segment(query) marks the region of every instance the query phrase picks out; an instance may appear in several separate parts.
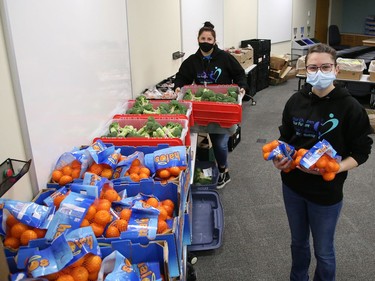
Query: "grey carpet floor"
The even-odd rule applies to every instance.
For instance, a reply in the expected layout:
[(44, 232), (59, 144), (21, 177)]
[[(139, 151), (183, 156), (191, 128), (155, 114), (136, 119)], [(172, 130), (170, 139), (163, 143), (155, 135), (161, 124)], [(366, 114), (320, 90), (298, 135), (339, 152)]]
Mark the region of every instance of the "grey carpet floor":
[[(281, 182), (279, 173), (272, 164), (263, 160), (261, 150), (264, 141), (270, 141), (278, 137), (278, 127), (280, 123), (282, 110), (287, 99), (297, 90), (298, 79), (291, 79), (283, 84), (266, 88), (254, 95), (258, 105), (252, 107), (249, 102), (243, 104), (242, 140), (229, 157), (231, 181), (224, 189), (218, 191), (224, 210), (225, 223), (222, 247), (215, 250), (194, 252), (198, 257), (198, 261), (194, 266), (198, 281), (254, 280), (259, 281), (289, 280), (289, 274), (291, 261), (290, 252), (290, 235), (281, 193)], [(375, 280), (375, 153), (374, 148), (370, 159), (357, 169), (350, 171), (344, 191), (344, 205), (338, 225), (336, 236), (337, 271), (337, 280), (343, 281), (347, 280), (366, 281)], [(315, 263), (312, 257), (310, 278), (312, 279)]]

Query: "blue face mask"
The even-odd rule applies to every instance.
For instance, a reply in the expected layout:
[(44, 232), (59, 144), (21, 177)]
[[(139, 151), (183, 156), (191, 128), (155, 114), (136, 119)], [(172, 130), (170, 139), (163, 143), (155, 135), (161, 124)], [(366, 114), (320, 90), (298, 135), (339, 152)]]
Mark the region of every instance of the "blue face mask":
[(335, 74), (332, 71), (328, 73), (322, 73), (319, 69), (317, 72), (313, 74), (307, 73), (307, 77), (306, 82), (310, 84), (315, 88), (319, 90), (322, 90), (327, 88), (336, 78)]

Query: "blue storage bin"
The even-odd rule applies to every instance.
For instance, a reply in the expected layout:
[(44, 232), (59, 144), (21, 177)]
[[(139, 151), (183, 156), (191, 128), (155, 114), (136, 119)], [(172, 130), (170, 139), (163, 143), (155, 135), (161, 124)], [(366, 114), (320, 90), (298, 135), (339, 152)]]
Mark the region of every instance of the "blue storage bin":
[(192, 186), (191, 184), (192, 189), (201, 190), (203, 190), (216, 189), (217, 187), (219, 175), (219, 171), (215, 162), (209, 161), (196, 161), (195, 164), (195, 169), (200, 168), (203, 170), (206, 169), (212, 169), (212, 179), (211, 183), (207, 184), (197, 184), (193, 182)]
[(192, 190), (192, 240), (191, 245), (188, 245), (188, 251), (199, 251), (218, 249), (222, 244), (224, 225), (224, 217), (223, 210), (219, 195), (215, 190)]

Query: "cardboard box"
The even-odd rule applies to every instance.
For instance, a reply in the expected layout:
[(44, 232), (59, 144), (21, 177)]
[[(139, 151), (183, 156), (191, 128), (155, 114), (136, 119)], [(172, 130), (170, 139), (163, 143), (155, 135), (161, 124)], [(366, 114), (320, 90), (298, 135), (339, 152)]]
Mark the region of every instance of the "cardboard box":
[(337, 75), (337, 79), (341, 79), (356, 80), (360, 80), (363, 73), (363, 71), (355, 71), (343, 70), (339, 70), (338, 74)]
[(375, 109), (366, 109), (366, 111), (368, 115), (370, 122), (371, 128), (372, 126), (374, 133), (375, 131)]
[(0, 280), (8, 280), (10, 272), (9, 273), (8, 263), (5, 256), (4, 248), (1, 238), (0, 241)]
[(287, 66), (288, 62), (283, 58), (272, 56), (271, 55), (270, 62), (270, 68), (276, 70), (281, 70)]
[(251, 48), (231, 48), (227, 50), (227, 51), (236, 58), (237, 61), (241, 64), (250, 59), (253, 57), (253, 49)]
[(253, 59), (251, 56), (251, 58), (247, 60), (242, 63), (240, 63), (243, 68), (243, 69), (247, 69), (249, 67), (253, 64)]
[(368, 80), (370, 81), (374, 81), (375, 83), (375, 72), (369, 72), (369, 75)]

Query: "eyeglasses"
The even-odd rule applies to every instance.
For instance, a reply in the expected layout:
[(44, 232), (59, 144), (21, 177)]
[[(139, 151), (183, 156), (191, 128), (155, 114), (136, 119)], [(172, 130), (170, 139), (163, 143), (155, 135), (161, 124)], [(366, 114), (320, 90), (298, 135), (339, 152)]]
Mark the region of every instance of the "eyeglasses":
[(335, 64), (325, 63), (327, 64), (323, 64), (319, 67), (315, 65), (310, 65), (306, 66), (306, 71), (311, 74), (313, 74), (317, 72), (320, 69), (322, 73), (327, 73), (331, 72), (334, 65)]

